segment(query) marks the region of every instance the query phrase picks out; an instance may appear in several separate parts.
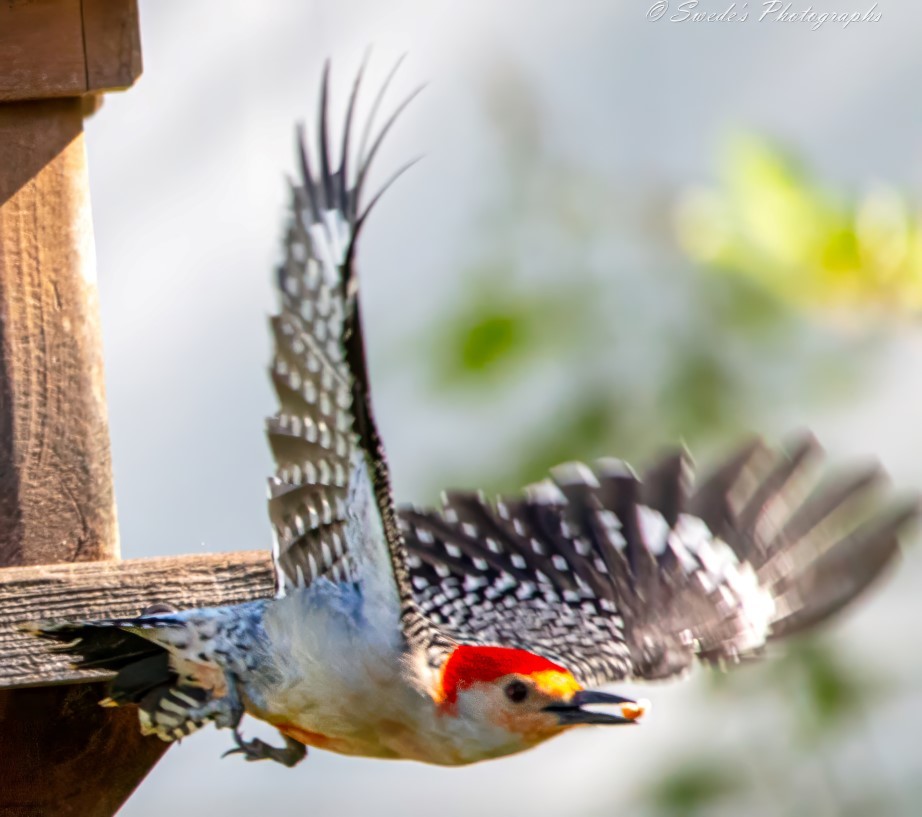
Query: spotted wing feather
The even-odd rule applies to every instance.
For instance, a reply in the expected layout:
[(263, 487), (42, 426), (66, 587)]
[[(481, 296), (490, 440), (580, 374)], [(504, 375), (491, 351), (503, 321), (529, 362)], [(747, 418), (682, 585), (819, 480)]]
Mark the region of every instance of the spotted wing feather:
[(898, 552), (897, 532), (916, 514), (916, 504), (893, 505), (882, 512), (877, 490), (882, 474), (876, 466), (820, 480), (812, 466), (820, 451), (811, 437), (784, 451), (772, 451), (756, 442), (743, 447), (695, 486), (685, 452), (674, 452), (639, 477), (621, 461), (603, 460), (592, 469), (576, 463), (554, 469), (550, 479), (526, 490), (522, 497), (489, 503), (479, 493), (446, 493), (440, 510), (401, 509), (400, 518), (409, 553), (413, 587), (424, 613), (462, 642), (503, 644), (531, 650), (565, 664), (586, 684), (626, 678), (661, 678), (685, 671), (696, 658), (714, 664), (732, 663), (759, 653), (768, 640), (806, 629), (828, 618), (866, 588)]
[[(354, 508), (357, 483), (369, 483), (377, 516), (386, 540), (399, 596), (412, 606), (402, 546), (394, 517), (387, 463), (372, 415), (354, 263), (356, 240), (371, 206), (359, 209), (362, 189), (372, 157), (406, 101), (387, 121), (367, 152), (360, 151), (354, 174), (350, 173), (350, 141), (361, 72), (355, 82), (348, 105), (338, 165), (334, 169), (329, 134), (328, 67), (324, 72), (319, 115), (316, 169), (302, 131), (297, 146), (302, 179), (291, 185), (291, 218), (285, 240), (285, 257), (277, 272), (280, 310), (271, 320), (274, 353), (270, 373), (279, 404), (276, 414), (267, 420), (267, 434), (277, 469), (269, 482), (269, 512), (275, 536), (274, 554), (279, 594), (324, 576), (338, 582), (354, 579), (356, 557), (350, 545), (368, 538), (368, 531), (348, 529), (362, 517)], [(375, 103), (375, 110), (394, 72), (390, 74)]]

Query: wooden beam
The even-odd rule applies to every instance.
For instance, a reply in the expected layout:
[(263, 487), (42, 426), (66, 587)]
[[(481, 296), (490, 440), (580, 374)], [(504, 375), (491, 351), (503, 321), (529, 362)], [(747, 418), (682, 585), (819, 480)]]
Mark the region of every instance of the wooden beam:
[[(105, 89), (129, 86), (140, 70), (136, 0), (70, 0), (17, 0), (0, 4), (0, 550), (0, 566), (115, 558), (118, 547), (103, 380), (88, 183), (81, 115), (97, 106), (87, 101)], [(0, 691), (0, 814), (21, 817), (111, 817), (164, 751), (165, 744), (139, 735), (136, 713), (127, 710), (101, 714), (91, 685)]]
[(107, 677), (105, 673), (73, 670), (64, 656), (47, 649), (50, 645), (17, 629), (24, 623), (44, 619), (80, 619), (136, 616), (144, 607), (163, 601), (182, 609), (194, 607), (230, 605), (271, 596), (274, 588), (271, 559), (268, 550), (247, 552), (10, 568), (0, 570), (0, 689), (42, 685), (92, 681)]
[(68, 97), (127, 88), (140, 76), (142, 66), (137, 2), (132, 0), (19, 0), (0, 4), (0, 101), (13, 101)]
[(39, 0), (39, 2), (13, 2), (0, 4), (0, 100), (7, 101), (55, 97), (78, 96), (86, 92), (86, 76), (83, 44), (80, 0)]

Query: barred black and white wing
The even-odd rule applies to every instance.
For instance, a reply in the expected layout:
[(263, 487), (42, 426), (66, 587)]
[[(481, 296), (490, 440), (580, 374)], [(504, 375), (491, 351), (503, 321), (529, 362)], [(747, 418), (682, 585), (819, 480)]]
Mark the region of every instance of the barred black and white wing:
[[(362, 484), (369, 486), (375, 526), (380, 522), (401, 600), (412, 606), (403, 549), (393, 510), (387, 462), (372, 414), (353, 257), (359, 232), (372, 204), (360, 211), (360, 197), (371, 162), (383, 138), (409, 99), (399, 106), (366, 151), (368, 128), (364, 135), (354, 174), (350, 165), (353, 116), (362, 73), (356, 79), (348, 105), (337, 167), (332, 166), (328, 121), (328, 66), (323, 75), (316, 156), (312, 156), (299, 132), (300, 183), (291, 183), (291, 220), (285, 240), (285, 258), (278, 270), (279, 312), (270, 320), (275, 346), (270, 375), (280, 404), (277, 413), (267, 420), (268, 437), (277, 468), (270, 482), (269, 512), (275, 535), (274, 556), (279, 594), (310, 583), (322, 576), (338, 581), (354, 579), (356, 546), (372, 532), (349, 529), (361, 524), (363, 512), (356, 505)], [(394, 72), (390, 73), (374, 104), (372, 117)]]
[(830, 617), (863, 591), (897, 555), (899, 530), (917, 513), (916, 502), (881, 509), (882, 472), (876, 466), (818, 479), (819, 448), (811, 437), (782, 453), (754, 443), (744, 447), (694, 487), (687, 458), (682, 451), (660, 461), (640, 478), (619, 460), (600, 461), (593, 469), (577, 464), (561, 466), (545, 481), (526, 490), (523, 497), (488, 503), (477, 493), (447, 493), (440, 510), (401, 509), (399, 517), (409, 553), (413, 586), (423, 612), (460, 642), (498, 644), (530, 650), (564, 664), (586, 685), (627, 678), (663, 678), (687, 670), (696, 658), (714, 664), (733, 663), (760, 652), (768, 640), (804, 630)]

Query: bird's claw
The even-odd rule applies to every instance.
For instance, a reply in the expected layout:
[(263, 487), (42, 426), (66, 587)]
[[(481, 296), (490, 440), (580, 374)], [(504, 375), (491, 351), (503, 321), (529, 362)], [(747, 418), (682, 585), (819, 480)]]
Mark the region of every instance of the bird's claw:
[(234, 730), (234, 735), (237, 746), (224, 753), (221, 757), (226, 757), (233, 754), (243, 754), (246, 761), (272, 760), (288, 767), (292, 767), (305, 758), (308, 749), (302, 744), (285, 736), (285, 747), (275, 747), (257, 738), (246, 740), (240, 735), (239, 731)]

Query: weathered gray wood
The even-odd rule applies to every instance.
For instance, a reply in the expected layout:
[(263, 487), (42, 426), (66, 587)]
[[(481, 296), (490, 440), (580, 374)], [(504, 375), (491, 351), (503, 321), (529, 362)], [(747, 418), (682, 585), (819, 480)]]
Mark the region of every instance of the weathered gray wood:
[(50, 651), (47, 644), (17, 629), (24, 623), (41, 619), (78, 619), (135, 616), (145, 607), (157, 602), (167, 602), (179, 608), (228, 605), (270, 596), (273, 592), (272, 564), (267, 550), (234, 553), (8, 568), (0, 570), (0, 689), (98, 680), (107, 676), (103, 673), (78, 672), (70, 667), (65, 657)]

